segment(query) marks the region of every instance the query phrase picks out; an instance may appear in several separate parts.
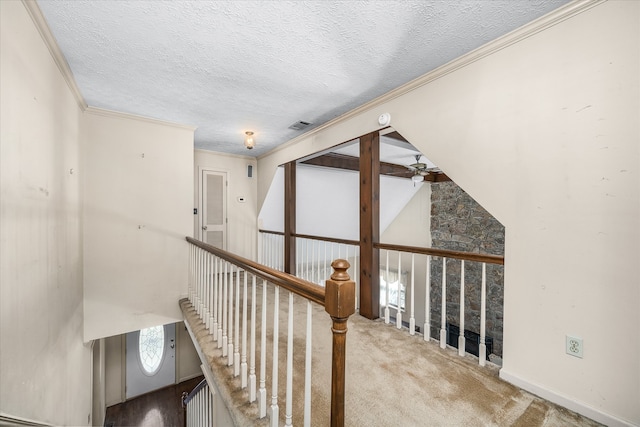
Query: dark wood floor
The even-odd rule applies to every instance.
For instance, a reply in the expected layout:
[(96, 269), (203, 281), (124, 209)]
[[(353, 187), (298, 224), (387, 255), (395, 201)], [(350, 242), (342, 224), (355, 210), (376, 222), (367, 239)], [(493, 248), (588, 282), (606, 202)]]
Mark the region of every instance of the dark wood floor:
[(184, 414), (181, 404), (181, 397), (183, 392), (190, 392), (204, 378), (202, 376), (140, 396), (107, 408), (104, 427), (123, 427), (127, 426), (148, 427), (184, 427)]

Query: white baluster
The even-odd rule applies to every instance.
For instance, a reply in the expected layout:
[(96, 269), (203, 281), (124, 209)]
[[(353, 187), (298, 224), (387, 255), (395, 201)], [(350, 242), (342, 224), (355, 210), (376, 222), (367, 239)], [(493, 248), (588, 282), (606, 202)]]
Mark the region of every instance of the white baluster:
[(440, 341), (440, 347), (444, 349), (446, 346), (447, 339), (446, 338), (446, 257), (443, 257), (442, 280), (442, 290), (441, 294), (442, 298), (441, 303), (441, 318)]
[(204, 275), (205, 275), (204, 270), (204, 259), (205, 251), (201, 249), (199, 259), (199, 285), (200, 283), (199, 290), (199, 316), (203, 321), (204, 311), (204, 290), (205, 286)]
[(222, 308), (222, 335), (221, 344), (219, 343), (222, 347), (222, 358), (227, 356), (228, 349), (227, 345), (228, 345), (227, 329), (228, 323), (227, 305), (228, 291), (228, 272), (229, 264), (226, 260), (224, 263), (223, 291)]
[(385, 249), (386, 255), (386, 266), (385, 289), (385, 308), (384, 312), (385, 324), (390, 324), (390, 317), (389, 304), (390, 294), (389, 290), (390, 286), (389, 281), (389, 251)]
[(318, 241), (312, 240), (311, 243), (312, 243), (310, 263), (311, 272), (310, 277), (310, 281), (316, 283), (316, 279), (315, 262), (317, 258), (316, 257), (316, 242)]
[(256, 348), (256, 303), (257, 305), (256, 296), (256, 276), (253, 276), (252, 281), (251, 317), (250, 347), (249, 380), (249, 402), (254, 402), (256, 399), (256, 360), (255, 356)]
[(213, 305), (213, 320), (211, 332), (213, 336), (214, 341), (217, 341), (218, 336), (217, 332), (218, 328), (218, 305), (219, 295), (218, 290), (219, 282), (218, 259), (217, 257), (214, 257), (213, 264)]
[(479, 362), (480, 366), (485, 366), (487, 354), (486, 353), (487, 350), (486, 345), (486, 263), (482, 263), (482, 273), (481, 296), (481, 302), (480, 325), (480, 339), (479, 358)]
[(193, 245), (191, 244), (189, 245), (188, 266), (188, 298), (190, 302), (193, 302), (192, 297), (193, 274)]
[[(240, 376), (240, 354), (239, 350), (240, 344), (240, 270), (238, 267), (236, 279), (235, 304), (235, 327), (234, 340), (235, 346), (233, 347), (234, 351), (233, 356), (234, 376)], [(246, 271), (242, 274), (246, 275)]]
[(267, 405), (266, 400), (266, 333), (267, 311), (267, 284), (266, 280), (263, 280), (262, 294), (261, 335), (260, 371), (260, 383), (258, 399), (259, 397), (259, 417), (263, 419), (266, 415), (266, 409)]
[(201, 417), (201, 410), (200, 402), (201, 398), (199, 394), (194, 395), (194, 405), (196, 413), (195, 422), (197, 426), (201, 425), (200, 417)]
[(312, 360), (312, 304), (308, 299), (307, 301), (306, 337), (305, 362), (305, 379), (304, 422), (305, 427), (311, 427), (311, 382)]
[(337, 258), (334, 257), (334, 249), (335, 243), (331, 242), (330, 245), (330, 257), (328, 261), (329, 265), (330, 265), (333, 260)]
[(209, 315), (209, 333), (212, 334), (214, 330), (213, 326), (214, 324), (214, 306), (215, 302), (214, 293), (214, 286), (213, 282), (214, 280), (213, 276), (214, 272), (214, 268), (213, 265), (215, 257), (211, 254), (209, 254), (209, 258), (208, 262), (209, 268), (208, 281), (209, 303), (209, 309), (208, 307)]
[(324, 251), (323, 270), (326, 281), (327, 276), (327, 272), (329, 264), (329, 260), (327, 252), (327, 243), (329, 242), (324, 241)]
[[(227, 342), (227, 362), (228, 366), (232, 366), (234, 361), (234, 342), (233, 333), (234, 329), (233, 314), (233, 297), (234, 293), (233, 278), (233, 269), (235, 265), (231, 264), (230, 276), (229, 279), (230, 281), (228, 291), (228, 309), (227, 313), (228, 317), (227, 324), (228, 329), (227, 334), (228, 339)], [(236, 276), (237, 276), (239, 269), (236, 266)]]
[(360, 284), (360, 276), (358, 267), (359, 253), (359, 248), (354, 246), (354, 258), (352, 266), (353, 266), (353, 271), (352, 280), (354, 280), (356, 287), (356, 294), (355, 299), (356, 311), (359, 312), (359, 304), (360, 298), (359, 300)]
[(465, 261), (461, 259), (461, 273), (460, 296), (460, 322), (458, 342), (458, 352), (459, 356), (465, 356), (465, 339), (464, 335), (465, 325), (464, 319), (465, 313), (465, 302), (464, 298), (465, 294)]
[(409, 329), (410, 335), (415, 335), (415, 305), (414, 301), (415, 287), (415, 254), (412, 253), (411, 260), (411, 280), (410, 303), (410, 314)]
[(211, 314), (210, 313), (210, 259), (211, 255), (209, 252), (205, 252), (205, 258), (204, 262), (205, 266), (204, 291), (205, 298), (204, 311), (205, 317), (204, 321), (205, 327), (209, 331), (211, 326), (210, 318)]
[(397, 307), (396, 325), (397, 329), (402, 329), (402, 318), (401, 297), (401, 290), (402, 286), (401, 281), (402, 276), (401, 271), (402, 271), (401, 264), (401, 252), (398, 252), (398, 259), (397, 282), (397, 304), (396, 309)]
[(247, 358), (247, 308), (248, 303), (247, 299), (248, 277), (246, 270), (244, 273), (243, 294), (243, 306), (242, 310), (243, 314), (242, 321), (242, 334), (241, 357), (241, 388), (246, 388), (248, 379), (247, 377), (248, 373)]
[(288, 324), (287, 339), (287, 362), (286, 385), (286, 395), (285, 418), (285, 426), (292, 426), (292, 398), (293, 392), (292, 388), (293, 370), (293, 323), (294, 319), (293, 312), (293, 292), (289, 292)]
[[(223, 330), (223, 314), (224, 298), (225, 296), (223, 290), (224, 285), (225, 277), (223, 266), (223, 260), (219, 258), (218, 267), (219, 265), (218, 283), (217, 290), (218, 294), (217, 309), (217, 319), (218, 323), (217, 336), (217, 348), (222, 348), (223, 344), (222, 342)], [(226, 261), (225, 263), (225, 270), (226, 268)]]
[(430, 341), (430, 331), (431, 327), (430, 320), (430, 266), (431, 256), (427, 255), (426, 267), (425, 290), (425, 310), (424, 314), (425, 318), (424, 327), (424, 341)]
[(307, 239), (307, 257), (305, 260), (305, 272), (304, 276), (306, 280), (312, 280), (310, 276), (309, 267), (309, 261), (311, 257), (311, 250), (309, 249), (309, 245), (311, 245), (311, 239)]
[(272, 395), (271, 402), (270, 423), (271, 427), (277, 427), (278, 425), (279, 414), (278, 397), (278, 365), (279, 335), (279, 286), (274, 286), (274, 303), (273, 308), (274, 312), (273, 321), (273, 345), (272, 368)]
[(199, 246), (196, 250), (196, 261), (195, 270), (196, 274), (195, 281), (196, 281), (195, 286), (195, 301), (194, 308), (197, 314), (200, 315), (199, 293), (200, 291), (200, 265), (199, 261), (200, 257), (200, 250)]

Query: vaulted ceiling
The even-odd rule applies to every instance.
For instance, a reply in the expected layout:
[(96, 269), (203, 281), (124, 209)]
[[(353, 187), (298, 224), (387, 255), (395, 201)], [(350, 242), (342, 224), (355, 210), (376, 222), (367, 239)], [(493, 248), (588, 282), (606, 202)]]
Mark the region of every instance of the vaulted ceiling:
[[(38, 0), (38, 4), (71, 69), (84, 100), (90, 106), (195, 126), (195, 148), (237, 154), (258, 156), (299, 135), (329, 121), (563, 5), (567, 0), (279, 1), (203, 1)], [(243, 145), (244, 131), (255, 131), (256, 147), (249, 152)], [(304, 130), (294, 130), (289, 127), (300, 120), (312, 124)]]

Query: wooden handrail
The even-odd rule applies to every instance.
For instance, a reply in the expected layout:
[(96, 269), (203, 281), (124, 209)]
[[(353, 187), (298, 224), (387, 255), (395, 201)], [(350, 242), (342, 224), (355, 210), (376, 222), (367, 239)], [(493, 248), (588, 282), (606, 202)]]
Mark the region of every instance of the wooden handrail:
[(264, 233), (271, 234), (280, 235), (284, 236), (285, 233), (280, 231), (276, 231), (260, 229), (259, 232)]
[(381, 249), (415, 253), (457, 259), (503, 265), (504, 263), (504, 257), (502, 256), (450, 250), (399, 245), (391, 244), (378, 243), (373, 246), (379, 249)]
[(194, 389), (190, 392), (183, 392), (182, 397), (182, 406), (184, 409), (187, 405), (195, 396), (207, 383), (206, 378), (202, 380), (201, 381), (201, 382), (196, 385)]
[[(332, 319), (332, 331), (333, 335), (332, 346), (331, 418), (331, 427), (344, 427), (345, 402), (346, 338), (348, 318), (355, 313), (355, 282), (351, 280), (347, 272), (350, 266), (347, 260), (339, 259), (332, 262), (334, 272), (326, 282), (326, 288), (249, 260), (190, 237), (186, 237), (187, 242), (233, 264), (254, 275), (262, 278), (277, 286), (279, 286), (307, 299), (315, 302), (323, 306)], [(183, 395), (183, 406), (206, 383), (205, 379), (192, 393)]]
[[(481, 262), (492, 264), (504, 265), (504, 256), (450, 250), (391, 244), (379, 243), (375, 243), (374, 247), (380, 249), (390, 250), (436, 256), (470, 261)], [(301, 234), (295, 234), (295, 237), (315, 240), (326, 241), (343, 244), (358, 246), (360, 241), (333, 238), (309, 235)], [(260, 232), (283, 235), (285, 233), (265, 230), (259, 230)]]
[(321, 305), (325, 306), (325, 288), (319, 285), (271, 268), (239, 256), (215, 247), (211, 245), (190, 237), (186, 237), (187, 241), (192, 244), (223, 259), (233, 263), (239, 266), (244, 270), (249, 272), (254, 275), (262, 278), (274, 284)]
[[(311, 240), (326, 241), (334, 243), (352, 245), (356, 246), (359, 245), (359, 241), (355, 240), (351, 240), (336, 238), (326, 237), (311, 235), (295, 233), (292, 235), (297, 238), (309, 239)], [(268, 234), (281, 235), (285, 233), (277, 231), (267, 230), (260, 229), (259, 232)]]
[(351, 240), (335, 238), (315, 236), (314, 235), (298, 234), (293, 235), (298, 238), (322, 241), (326, 241), (334, 243), (350, 245), (357, 246), (359, 245), (359, 241), (355, 240)]

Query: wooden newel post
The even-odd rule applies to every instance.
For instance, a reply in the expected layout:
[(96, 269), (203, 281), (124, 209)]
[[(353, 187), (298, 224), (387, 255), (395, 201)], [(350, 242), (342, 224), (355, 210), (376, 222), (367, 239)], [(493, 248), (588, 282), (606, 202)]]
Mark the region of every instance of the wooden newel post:
[(345, 368), (347, 321), (350, 315), (355, 314), (355, 282), (351, 280), (347, 272), (350, 265), (347, 260), (337, 259), (331, 265), (335, 271), (326, 282), (325, 295), (325, 310), (331, 316), (333, 323), (332, 327), (333, 337), (332, 368), (331, 399), (331, 427), (344, 427), (345, 381)]

